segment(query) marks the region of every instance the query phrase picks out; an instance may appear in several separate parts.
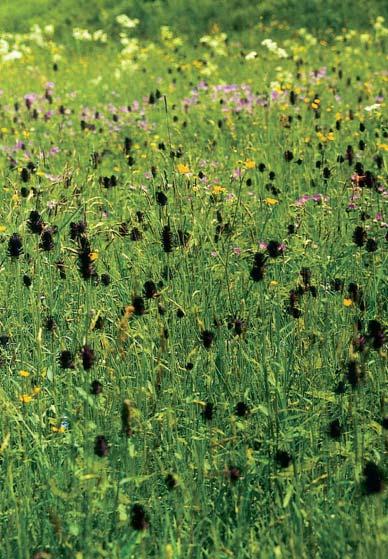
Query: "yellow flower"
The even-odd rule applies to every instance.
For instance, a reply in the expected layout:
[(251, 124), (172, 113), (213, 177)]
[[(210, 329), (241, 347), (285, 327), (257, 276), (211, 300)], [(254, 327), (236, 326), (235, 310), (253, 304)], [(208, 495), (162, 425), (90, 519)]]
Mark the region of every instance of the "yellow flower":
[(270, 286), (276, 286), (278, 285), (278, 281), (274, 280), (273, 279), (270, 283)]
[(22, 377), (28, 377), (30, 373), (29, 372), (25, 370), (21, 370), (20, 372), (19, 370), (19, 375)]
[(343, 304), (345, 307), (349, 307), (352, 306), (353, 302), (352, 299), (348, 298), (344, 298), (343, 303)]
[(249, 159), (245, 161), (245, 165), (246, 169), (255, 169), (256, 165), (255, 161)]
[(380, 143), (379, 145), (378, 143), (378, 148), (384, 150), (384, 151), (388, 151), (388, 144), (384, 143)]
[(52, 425), (51, 430), (52, 432), (61, 433), (65, 432), (65, 428), (62, 426), (59, 427), (53, 426)]
[(32, 391), (33, 393), (33, 395), (38, 395), (41, 391), (41, 387), (37, 386), (35, 386)]
[(214, 185), (212, 188), (212, 194), (216, 195), (219, 194), (226, 192), (226, 189), (223, 187), (219, 185)]
[(273, 198), (267, 197), (264, 201), (267, 205), (272, 206), (278, 205), (279, 201)]
[(188, 165), (180, 163), (180, 164), (177, 165), (177, 171), (181, 174), (187, 174), (191, 171), (190, 170), (188, 166)]
[(24, 404), (31, 402), (32, 398), (32, 396), (27, 394), (24, 394), (19, 397), (20, 401)]
[(0, 233), (2, 233), (6, 231), (6, 226), (2, 225), (0, 225)]
[(89, 253), (89, 257), (91, 261), (94, 261), (98, 259), (99, 255), (98, 251), (94, 251)]

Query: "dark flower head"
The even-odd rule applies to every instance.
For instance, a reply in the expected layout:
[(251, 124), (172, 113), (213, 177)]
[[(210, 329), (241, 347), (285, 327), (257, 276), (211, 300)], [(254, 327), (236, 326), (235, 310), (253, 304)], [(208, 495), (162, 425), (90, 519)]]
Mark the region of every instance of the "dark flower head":
[(303, 315), (302, 310), (296, 307), (289, 305), (286, 309), (287, 313), (293, 317), (293, 318), (298, 319)]
[(137, 227), (133, 227), (131, 230), (130, 235), (130, 239), (135, 242), (141, 240), (143, 236), (141, 231)]
[(54, 318), (52, 316), (48, 316), (45, 321), (45, 328), (48, 332), (52, 332), (56, 327), (56, 323)]
[(352, 237), (353, 241), (358, 247), (362, 247), (365, 243), (367, 239), (367, 234), (364, 228), (360, 226), (357, 226), (354, 231)]
[(100, 381), (96, 380), (95, 380), (91, 382), (90, 393), (94, 395), (98, 395), (102, 393), (103, 387)]
[(1, 334), (0, 337), (0, 344), (2, 347), (6, 347), (8, 345), (10, 338), (9, 336), (5, 334)]
[(127, 437), (131, 437), (133, 433), (131, 426), (131, 402), (127, 399), (123, 401), (121, 412), (122, 433)]
[(102, 274), (101, 275), (101, 282), (104, 286), (108, 286), (111, 282), (111, 279), (109, 275), (105, 273), (104, 273)]
[(235, 409), (235, 414), (239, 417), (246, 417), (249, 413), (249, 407), (245, 402), (241, 401), (237, 403)]
[(336, 393), (334, 394), (340, 395), (345, 393), (346, 389), (346, 385), (344, 381), (340, 381), (337, 385), (334, 391)]
[(294, 157), (292, 151), (288, 150), (287, 149), (284, 153), (284, 158), (286, 162), (288, 162), (292, 161), (293, 157)]
[(240, 478), (241, 476), (241, 472), (239, 468), (235, 466), (230, 466), (226, 469), (225, 474), (225, 476), (233, 483), (237, 482)]
[(342, 428), (340, 423), (338, 419), (334, 419), (329, 425), (328, 432), (330, 437), (334, 439), (338, 439), (341, 437), (342, 433)]
[(74, 365), (72, 353), (68, 350), (64, 350), (60, 353), (59, 358), (59, 363), (61, 368), (64, 369), (74, 369)]
[(38, 211), (34, 210), (32, 210), (29, 215), (27, 222), (28, 229), (33, 233), (37, 234), (41, 234), (43, 230), (45, 225)]
[(157, 201), (158, 205), (163, 206), (167, 205), (168, 199), (164, 192), (160, 191), (158, 191), (155, 196)]
[(47, 252), (51, 251), (54, 247), (54, 243), (51, 230), (47, 229), (42, 232), (41, 237), (40, 243), (39, 245), (41, 249)]
[(342, 291), (344, 286), (344, 282), (343, 280), (339, 278), (334, 278), (336, 279), (332, 280), (331, 285), (333, 290), (338, 292)]
[(156, 284), (151, 280), (149, 280), (144, 283), (143, 289), (144, 295), (147, 299), (151, 299), (155, 297), (157, 295), (157, 291)]
[(71, 222), (69, 227), (70, 231), (70, 238), (73, 240), (79, 240), (86, 232), (87, 227), (86, 222), (82, 221), (78, 222)]
[(95, 454), (100, 457), (104, 457), (108, 456), (109, 452), (109, 448), (107, 440), (105, 436), (103, 435), (98, 435), (95, 440), (94, 451)]
[(144, 315), (145, 313), (145, 305), (143, 297), (139, 296), (135, 296), (132, 301), (132, 304), (134, 308), (134, 314), (138, 316)]
[(214, 410), (214, 406), (212, 403), (208, 402), (209, 403), (206, 403), (204, 408), (202, 412), (202, 414), (205, 420), (209, 421), (213, 419)]
[(268, 253), (271, 257), (275, 258), (283, 254), (283, 245), (277, 241), (273, 240), (272, 240), (268, 242), (267, 249), (266, 249)]
[(62, 279), (66, 279), (66, 274), (65, 265), (63, 261), (64, 260), (58, 260), (56, 263), (57, 270), (59, 271), (60, 278)]
[(81, 350), (81, 356), (84, 370), (89, 370), (93, 367), (95, 360), (95, 355), (94, 350), (89, 347), (88, 345), (84, 345)]
[(201, 338), (203, 346), (207, 349), (211, 347), (214, 338), (214, 334), (211, 331), (205, 330), (201, 333)]
[(27, 275), (23, 275), (23, 282), (25, 286), (25, 287), (29, 288), (32, 284), (32, 279)]
[(373, 462), (369, 460), (366, 464), (363, 470), (364, 479), (363, 486), (365, 494), (369, 495), (379, 493), (383, 491), (384, 485), (384, 478), (383, 473), (379, 466)]
[(167, 253), (172, 252), (173, 248), (173, 241), (171, 229), (169, 225), (167, 225), (163, 227), (161, 239), (162, 239), (163, 250)]
[(283, 468), (287, 468), (290, 464), (292, 460), (292, 459), (291, 455), (287, 452), (283, 450), (278, 450), (275, 455), (275, 460), (280, 467)]
[(187, 371), (191, 371), (194, 367), (194, 364), (192, 362), (188, 362), (187, 364), (186, 362), (185, 368)]
[(30, 175), (30, 174), (27, 168), (23, 168), (20, 174), (21, 180), (25, 183), (29, 181)]
[(377, 251), (378, 247), (378, 244), (376, 240), (372, 238), (369, 238), (366, 243), (366, 247), (365, 247), (368, 252), (373, 252)]
[(300, 274), (302, 278), (302, 280), (305, 286), (306, 286), (310, 285), (311, 277), (311, 270), (308, 268), (304, 267), (300, 270)]
[(372, 344), (373, 349), (377, 350), (383, 347), (385, 340), (385, 333), (384, 329), (382, 325), (379, 321), (375, 320), (370, 320), (368, 324), (368, 337)]
[(134, 530), (138, 531), (142, 531), (148, 529), (149, 525), (148, 517), (143, 507), (139, 504), (133, 504), (131, 511), (131, 526)]
[(175, 477), (170, 472), (165, 478), (165, 483), (168, 489), (171, 490), (175, 488), (177, 484), (177, 481)]
[(17, 233), (13, 233), (9, 240), (8, 245), (8, 255), (13, 258), (19, 258), (19, 257), (23, 252), (22, 240), (19, 234)]
[(347, 371), (347, 379), (352, 388), (356, 388), (359, 384), (362, 376), (360, 367), (357, 361), (353, 360), (352, 360), (348, 362)]

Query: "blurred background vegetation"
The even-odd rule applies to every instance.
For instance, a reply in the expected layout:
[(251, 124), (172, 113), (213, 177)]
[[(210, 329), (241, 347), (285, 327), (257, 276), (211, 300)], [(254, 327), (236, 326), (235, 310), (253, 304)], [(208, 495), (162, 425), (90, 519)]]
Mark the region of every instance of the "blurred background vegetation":
[(141, 23), (133, 34), (155, 39), (160, 35), (158, 31), (161, 25), (168, 25), (177, 33), (194, 37), (211, 29), (215, 23), (225, 32), (241, 32), (254, 26), (260, 21), (268, 23), (276, 19), (279, 23), (295, 28), (304, 27), (321, 35), (339, 32), (344, 27), (366, 31), (377, 16), (388, 17), (388, 0), (327, 0), (323, 2), (319, 0), (169, 0), (0, 0), (0, 30), (10, 32), (25, 32), (35, 23), (55, 25), (57, 37), (68, 34), (68, 30), (74, 27), (85, 27), (92, 30), (102, 28), (108, 32), (116, 28), (115, 16), (123, 13), (132, 18), (139, 18)]

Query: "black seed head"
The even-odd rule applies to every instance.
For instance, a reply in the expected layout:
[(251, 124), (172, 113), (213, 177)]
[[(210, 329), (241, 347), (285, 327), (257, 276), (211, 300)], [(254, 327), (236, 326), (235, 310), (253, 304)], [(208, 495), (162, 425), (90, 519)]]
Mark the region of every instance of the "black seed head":
[(239, 417), (246, 417), (249, 413), (249, 408), (247, 404), (245, 402), (241, 401), (236, 404), (235, 410), (235, 414)]
[(161, 239), (162, 239), (163, 250), (167, 253), (172, 252), (173, 248), (173, 242), (171, 229), (169, 225), (167, 225), (163, 227)]
[(25, 286), (25, 287), (29, 288), (32, 284), (32, 279), (27, 275), (23, 275), (23, 282)]
[(53, 332), (54, 331), (56, 327), (56, 323), (55, 320), (52, 316), (48, 316), (45, 321), (45, 327), (46, 331), (51, 332)]
[(97, 380), (94, 380), (91, 384), (90, 391), (90, 393), (94, 395), (100, 395), (103, 389), (102, 383)]
[(139, 531), (144, 531), (149, 527), (149, 523), (147, 515), (143, 507), (139, 504), (133, 504), (131, 511), (131, 526), (134, 530)]
[(42, 232), (41, 237), (40, 243), (39, 245), (42, 250), (47, 252), (51, 251), (54, 247), (54, 243), (51, 230), (47, 229)]
[(144, 315), (145, 313), (145, 306), (144, 299), (140, 296), (135, 296), (132, 301), (132, 304), (134, 308), (134, 314), (138, 316)]
[(8, 255), (13, 258), (19, 258), (19, 256), (23, 253), (22, 240), (19, 234), (17, 233), (13, 233), (9, 240), (8, 245)]
[(83, 234), (84, 235), (86, 232), (87, 226), (85, 222), (81, 221), (79, 222), (71, 222), (69, 227), (70, 231), (70, 238), (73, 240), (79, 240)]
[(208, 349), (209, 348), (211, 347), (214, 337), (214, 335), (211, 331), (205, 330), (201, 333), (201, 338), (203, 346)]
[(165, 478), (165, 483), (168, 489), (171, 490), (175, 488), (177, 484), (177, 482), (175, 478), (172, 474), (168, 474)]
[(305, 286), (309, 286), (310, 285), (311, 277), (311, 270), (308, 268), (304, 267), (300, 270), (300, 274), (302, 278), (302, 280)]
[(101, 279), (101, 283), (105, 286), (107, 286), (111, 283), (111, 279), (109, 275), (110, 274), (102, 273), (100, 279)]
[(278, 450), (275, 455), (275, 460), (280, 467), (283, 468), (287, 468), (290, 464), (292, 460), (292, 459), (291, 455), (287, 452), (283, 450)]
[(32, 233), (39, 234), (41, 234), (43, 230), (45, 225), (38, 211), (34, 210), (32, 210), (29, 215), (29, 217), (27, 221), (27, 225), (29, 229)]
[(352, 237), (353, 242), (359, 247), (362, 247), (365, 243), (367, 239), (367, 234), (364, 228), (360, 226), (357, 226), (354, 231)]
[(282, 245), (278, 241), (272, 240), (268, 243), (267, 247), (267, 251), (269, 255), (273, 258), (275, 258), (281, 255), (282, 253)]
[(151, 299), (155, 297), (157, 295), (157, 291), (156, 284), (151, 280), (149, 280), (144, 283), (143, 289), (144, 295), (147, 299)]
[(340, 423), (338, 419), (334, 419), (329, 425), (328, 432), (330, 437), (334, 439), (338, 439), (341, 437), (342, 433), (342, 428)]
[(160, 191), (156, 193), (156, 200), (158, 204), (158, 205), (163, 206), (167, 205), (168, 201), (168, 199), (164, 192)]
[(105, 436), (103, 435), (98, 435), (95, 440), (94, 451), (95, 454), (100, 457), (104, 457), (108, 456), (109, 452), (109, 448), (107, 440)]
[(364, 478), (364, 482), (363, 484), (365, 493), (368, 495), (382, 492), (384, 485), (384, 479), (382, 470), (374, 462), (370, 461), (366, 463), (366, 464), (363, 470)]
[(372, 238), (369, 238), (366, 243), (366, 247), (365, 247), (368, 252), (373, 252), (377, 251), (378, 247), (378, 244), (376, 240)]
[(361, 379), (361, 370), (359, 365), (357, 361), (353, 360), (352, 360), (348, 362), (347, 371), (347, 379), (352, 388), (356, 388), (359, 384)]
[(84, 370), (89, 370), (93, 367), (95, 360), (95, 355), (94, 350), (89, 347), (88, 345), (84, 345), (81, 350), (81, 356)]
[(230, 466), (226, 469), (225, 474), (225, 476), (233, 483), (237, 482), (240, 478), (241, 476), (241, 472), (239, 468), (235, 466)]
[(212, 403), (208, 402), (209, 403), (206, 403), (204, 408), (202, 412), (202, 414), (205, 420), (209, 421), (213, 419), (214, 410), (214, 406)]
[(61, 368), (64, 369), (74, 369), (74, 365), (72, 353), (68, 350), (64, 350), (60, 353), (59, 358), (59, 363)]

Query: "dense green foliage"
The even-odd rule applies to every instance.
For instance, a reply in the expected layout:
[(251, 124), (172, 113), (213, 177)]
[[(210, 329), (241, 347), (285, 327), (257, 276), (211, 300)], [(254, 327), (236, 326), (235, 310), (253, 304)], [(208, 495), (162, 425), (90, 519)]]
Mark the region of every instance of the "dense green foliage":
[[(0, 559), (363, 559), (387, 557), (387, 404), (386, 345), (387, 279), (386, 154), (388, 147), (384, 93), (387, 85), (384, 21), (379, 19), (366, 31), (345, 30), (333, 37), (297, 30), (314, 24), (276, 2), (278, 22), (258, 22), (242, 2), (230, 18), (222, 2), (171, 2), (161, 11), (157, 2), (109, 2), (69, 1), (53, 3), (12, 1), (12, 10), (0, 8), (6, 26), (23, 34), (0, 34)], [(124, 12), (140, 21), (123, 23), (114, 18)], [(379, 3), (369, 3), (370, 14), (376, 16)], [(185, 27), (190, 7), (192, 29)], [(297, 26), (288, 28), (283, 13)], [(187, 30), (196, 40), (180, 36)], [(332, 26), (334, 10), (326, 15)]]
[(115, 15), (124, 13), (131, 17), (138, 17), (141, 21), (139, 32), (142, 36), (153, 37), (157, 34), (160, 25), (169, 25), (178, 33), (194, 36), (209, 30), (215, 22), (225, 31), (243, 32), (251, 28), (260, 20), (269, 23), (274, 20), (295, 28), (303, 27), (323, 33), (340, 31), (343, 27), (351, 27), (363, 31), (370, 28), (377, 16), (388, 16), (387, 2), (383, 0), (374, 0), (366, 2), (362, 0), (348, 0), (341, 2), (329, 0), (323, 4), (318, 0), (303, 2), (296, 0), (267, 0), (259, 2), (255, 0), (198, 0), (190, 2), (186, 0), (92, 0), (60, 0), (56, 2), (48, 0), (3, 0), (0, 4), (0, 28), (12, 31), (27, 31), (33, 23), (45, 24), (50, 23), (56, 25), (59, 34), (64, 37), (69, 27), (76, 26), (95, 28), (105, 27), (110, 32)]

